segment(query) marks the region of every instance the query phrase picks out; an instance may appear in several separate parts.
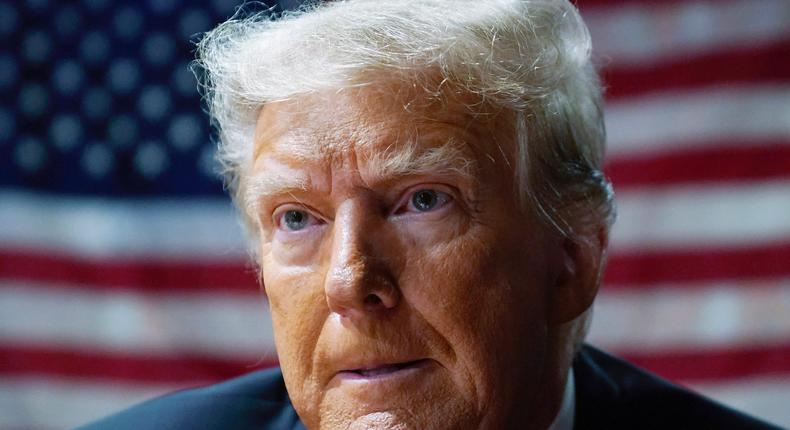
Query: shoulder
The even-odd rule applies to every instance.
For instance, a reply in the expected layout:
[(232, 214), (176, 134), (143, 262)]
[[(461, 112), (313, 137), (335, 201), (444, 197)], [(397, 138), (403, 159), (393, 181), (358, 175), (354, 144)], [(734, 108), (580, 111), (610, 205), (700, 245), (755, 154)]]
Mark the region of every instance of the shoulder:
[(574, 366), (577, 407), (575, 428), (579, 430), (605, 427), (610, 429), (631, 428), (654, 429), (679, 428), (714, 428), (719, 429), (770, 430), (779, 428), (736, 411), (693, 392), (673, 384), (608, 354), (586, 345), (575, 359)]
[(288, 397), (280, 370), (275, 368), (255, 372), (214, 385), (180, 391), (142, 403), (81, 428), (85, 430), (111, 429), (115, 430), (132, 429), (164, 429), (179, 428), (202, 429), (246, 428), (267, 429), (303, 429)]

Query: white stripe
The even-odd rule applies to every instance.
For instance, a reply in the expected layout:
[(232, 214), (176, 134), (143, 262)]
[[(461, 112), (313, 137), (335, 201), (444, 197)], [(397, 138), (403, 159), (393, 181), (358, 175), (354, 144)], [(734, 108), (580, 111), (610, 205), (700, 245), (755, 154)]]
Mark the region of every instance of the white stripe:
[(750, 378), (741, 380), (716, 383), (691, 384), (691, 388), (738, 410), (746, 412), (752, 415), (784, 428), (790, 428), (790, 379), (788, 375), (778, 375), (773, 377)]
[(103, 417), (158, 395), (170, 392), (182, 387), (166, 385), (138, 385), (118, 384), (113, 380), (95, 381), (63, 378), (59, 379), (2, 375), (0, 381), (0, 428), (37, 429), (54, 429), (73, 428)]
[(724, 142), (734, 142), (740, 145), (762, 140), (784, 140), (790, 143), (790, 85), (755, 85), (751, 86), (730, 86), (701, 90), (667, 93), (625, 99), (610, 104), (606, 110), (607, 148), (609, 157), (620, 157), (647, 152), (651, 153), (679, 149), (693, 145), (697, 146), (704, 143), (720, 144)]
[(711, 0), (672, 2), (657, 5), (635, 2), (603, 8), (585, 8), (582, 2), (582, 12), (593, 39), (594, 51), (597, 57), (609, 60), (616, 66), (627, 65), (645, 65), (682, 58), (707, 52), (717, 52), (731, 49), (752, 47), (758, 44), (779, 40), (790, 36), (790, 3), (786, 0), (740, 0), (732, 1)]
[(252, 294), (246, 297), (199, 293), (157, 294), (143, 294), (136, 292), (110, 291), (98, 293), (94, 290), (81, 291), (72, 286), (47, 285), (31, 286), (10, 281), (0, 281), (0, 313), (2, 320), (0, 327), (0, 342), (45, 345), (49, 347), (64, 347), (136, 355), (156, 354), (170, 356), (195, 354), (218, 358), (245, 359), (255, 364), (259, 359), (274, 357), (274, 345), (265, 297)]
[[(115, 202), (104, 205), (97, 201), (78, 198), (64, 198), (49, 205), (47, 197), (6, 194), (0, 197), (3, 204), (0, 208), (0, 242), (4, 248), (13, 247), (50, 250), (54, 248), (71, 254), (103, 257), (130, 255), (153, 257), (207, 258), (242, 262), (245, 258), (241, 233), (232, 211), (227, 208), (220, 210), (195, 203), (156, 209), (132, 203)], [(645, 187), (628, 189), (617, 194), (619, 217), (611, 233), (611, 248), (617, 252), (641, 249), (662, 249), (692, 245), (697, 247), (749, 245), (790, 238), (790, 185), (790, 180), (777, 180), (751, 183), (726, 183), (649, 188)]]
[(699, 350), (710, 347), (751, 346), (786, 342), (790, 337), (790, 278), (760, 281), (725, 281), (700, 285), (662, 285), (648, 290), (628, 289), (610, 291), (604, 286), (595, 303), (593, 320), (588, 339), (592, 343), (613, 351), (620, 350), (650, 352), (675, 348)]
[(116, 200), (32, 194), (0, 190), (0, 244), (6, 249), (13, 247), (44, 249), (91, 257), (142, 256), (146, 257), (219, 259), (236, 258), (245, 256), (244, 239), (230, 203), (224, 199), (174, 199)]
[(690, 185), (650, 188), (645, 187), (632, 189), (617, 194), (618, 218), (611, 232), (611, 248), (619, 253), (649, 249), (668, 249), (680, 247), (704, 248), (709, 247), (738, 246), (790, 240), (790, 180), (750, 183), (718, 183), (714, 185)]

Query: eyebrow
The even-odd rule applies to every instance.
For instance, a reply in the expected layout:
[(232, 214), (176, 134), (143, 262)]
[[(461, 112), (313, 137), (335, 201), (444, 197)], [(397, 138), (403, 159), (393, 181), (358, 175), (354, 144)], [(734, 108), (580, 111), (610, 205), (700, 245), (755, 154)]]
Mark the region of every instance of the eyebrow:
[[(367, 179), (372, 183), (381, 183), (408, 176), (454, 176), (471, 181), (476, 177), (477, 163), (464, 152), (464, 142), (451, 138), (439, 146), (423, 149), (413, 142), (400, 145), (391, 145), (383, 151), (374, 152), (360, 159), (364, 163)], [(244, 194), (245, 205), (250, 214), (258, 212), (260, 200), (270, 197), (293, 194), (308, 191), (311, 185), (309, 175), (305, 172), (288, 167), (285, 172), (274, 172), (266, 170), (249, 178)], [(305, 157), (303, 162), (310, 163), (309, 159)]]
[(425, 149), (420, 148), (414, 143), (389, 147), (383, 151), (373, 153), (363, 159), (365, 163), (367, 172), (371, 181), (375, 183), (406, 176), (421, 176), (434, 175), (445, 176), (449, 175), (460, 176), (466, 179), (473, 179), (478, 167), (474, 159), (470, 158), (464, 150), (466, 144), (459, 140), (451, 138), (441, 145)]
[(308, 190), (310, 185), (310, 180), (308, 175), (304, 172), (299, 171), (295, 169), (288, 169), (292, 171), (286, 173), (273, 173), (269, 170), (250, 177), (244, 192), (244, 205), (249, 214), (254, 214), (258, 212), (259, 206), (261, 199), (281, 195), (286, 195)]

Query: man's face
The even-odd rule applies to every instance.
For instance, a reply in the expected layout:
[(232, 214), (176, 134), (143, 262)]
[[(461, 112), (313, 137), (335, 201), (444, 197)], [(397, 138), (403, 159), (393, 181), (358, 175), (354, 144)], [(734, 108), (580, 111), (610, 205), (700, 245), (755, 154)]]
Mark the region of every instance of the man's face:
[(265, 289), (269, 299), (277, 349), (289, 394), (302, 420), (311, 428), (498, 428), (522, 419), (548, 424), (545, 417), (533, 409), (543, 405), (549, 368), (547, 302), (562, 259), (561, 242), (517, 204), (513, 174), (513, 128), (507, 114), (472, 115), (455, 97), (444, 103), (432, 102), (395, 86), (387, 89), (363, 89), (316, 94), (265, 106), (259, 116), (248, 196), (261, 225), (260, 255)]

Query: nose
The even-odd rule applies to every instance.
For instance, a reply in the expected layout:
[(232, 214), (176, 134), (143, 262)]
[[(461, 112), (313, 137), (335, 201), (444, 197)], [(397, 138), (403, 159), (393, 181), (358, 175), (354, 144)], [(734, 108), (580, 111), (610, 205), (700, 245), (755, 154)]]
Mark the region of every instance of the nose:
[(376, 219), (370, 219), (376, 215), (366, 215), (366, 210), (361, 204), (351, 204), (337, 211), (333, 225), (334, 233), (330, 263), (325, 282), (325, 293), (328, 306), (331, 311), (345, 318), (356, 320), (373, 317), (396, 307), (400, 300), (400, 293), (393, 276), (382, 256), (383, 251), (376, 240)]

